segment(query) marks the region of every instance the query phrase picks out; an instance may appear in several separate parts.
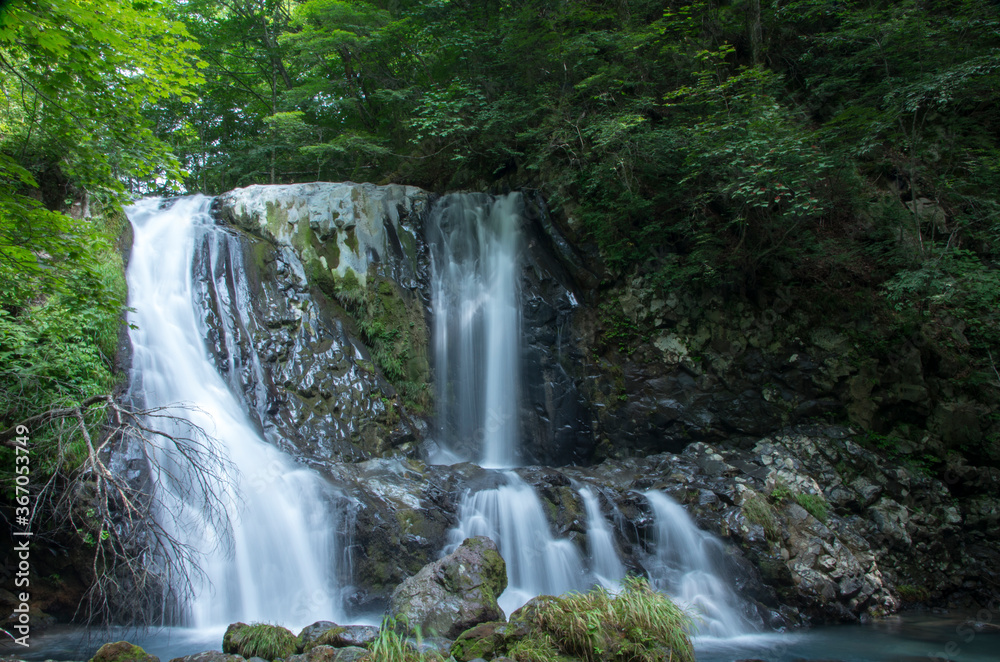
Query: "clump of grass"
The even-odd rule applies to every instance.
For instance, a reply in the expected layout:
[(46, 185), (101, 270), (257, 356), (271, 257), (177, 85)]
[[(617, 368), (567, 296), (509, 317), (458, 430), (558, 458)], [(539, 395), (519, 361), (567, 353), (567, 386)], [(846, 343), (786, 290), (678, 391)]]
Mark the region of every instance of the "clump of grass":
[(766, 498), (760, 495), (754, 495), (743, 503), (742, 507), (745, 517), (751, 522), (759, 525), (764, 529), (765, 535), (768, 540), (776, 542), (780, 540), (781, 536), (781, 532), (775, 514), (774, 510)]
[(229, 626), (224, 636), (223, 645), (223, 651), (228, 654), (240, 655), (245, 658), (258, 657), (268, 660), (274, 660), (280, 658), (286, 658), (296, 653), (297, 647), (297, 637), (285, 628), (277, 625), (262, 623), (247, 624), (237, 623)]
[(531, 630), (529, 637), (513, 645), (510, 650), (517, 662), (537, 662), (558, 657), (549, 654), (554, 647), (560, 654), (569, 655), (590, 662), (613, 660), (624, 662), (651, 662), (668, 658), (680, 662), (695, 662), (694, 653), (687, 631), (690, 624), (689, 617), (666, 596), (653, 590), (644, 578), (630, 577), (623, 581), (622, 590), (615, 595), (602, 588), (561, 597), (550, 597), (530, 602), (521, 618)]
[(418, 633), (416, 648), (395, 626), (395, 622), (391, 620), (385, 620), (382, 625), (378, 637), (368, 646), (369, 652), (365, 659), (374, 662), (443, 662), (444, 658), (435, 651), (422, 652), (418, 650), (420, 638)]
[(770, 494), (770, 498), (776, 502), (780, 502), (792, 495), (792, 492), (788, 485), (781, 481), (778, 481)]
[(826, 523), (829, 515), (829, 505), (825, 499), (820, 495), (804, 494), (796, 494), (795, 499), (799, 505), (821, 522)]
[(548, 634), (541, 634), (520, 639), (514, 642), (507, 650), (506, 656), (511, 658), (518, 662), (551, 662), (558, 659), (560, 654), (558, 649)]

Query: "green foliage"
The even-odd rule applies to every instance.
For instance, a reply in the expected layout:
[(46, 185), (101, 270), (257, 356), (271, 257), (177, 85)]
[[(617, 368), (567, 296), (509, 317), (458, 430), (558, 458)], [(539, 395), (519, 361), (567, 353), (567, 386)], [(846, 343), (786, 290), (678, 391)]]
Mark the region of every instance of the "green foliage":
[(623, 313), (620, 306), (616, 302), (601, 305), (600, 310), (600, 317), (605, 342), (613, 347), (623, 354), (628, 355), (633, 353), (641, 341), (648, 339), (648, 333), (644, 334), (638, 324)]
[(626, 577), (618, 594), (612, 594), (599, 586), (586, 593), (536, 599), (511, 616), (511, 624), (525, 623), (531, 634), (512, 645), (508, 654), (520, 662), (558, 659), (559, 655), (594, 662), (601, 660), (616, 660), (632, 662), (649, 662), (665, 658), (694, 662), (694, 652), (687, 633), (691, 619), (665, 595), (654, 591), (642, 577)]
[(958, 344), (967, 342), (975, 349), (987, 351), (1000, 345), (1000, 271), (984, 265), (977, 255), (967, 250), (947, 247), (938, 255), (921, 263), (918, 268), (903, 270), (885, 284), (887, 298), (897, 311), (907, 313), (918, 320), (938, 320), (941, 325), (955, 326), (953, 320), (959, 320), (965, 328), (964, 338), (955, 336), (943, 342), (953, 348)]
[(784, 483), (779, 481), (769, 495), (772, 500), (779, 503), (788, 498), (793, 494), (792, 490)]
[(443, 662), (444, 658), (434, 650), (421, 652), (395, 627), (395, 621), (387, 620), (382, 623), (378, 637), (368, 646), (369, 653), (366, 659), (381, 662)]
[(829, 505), (822, 495), (804, 494), (796, 494), (795, 499), (797, 503), (817, 519), (823, 523), (827, 522), (829, 514)]

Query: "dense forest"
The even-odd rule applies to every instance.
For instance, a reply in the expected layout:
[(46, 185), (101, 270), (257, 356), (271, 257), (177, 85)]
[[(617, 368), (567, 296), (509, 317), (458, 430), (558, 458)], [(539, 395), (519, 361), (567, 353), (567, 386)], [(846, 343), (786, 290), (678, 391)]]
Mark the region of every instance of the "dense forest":
[[(713, 291), (751, 305), (789, 287), (812, 313), (842, 326), (863, 354), (885, 356), (917, 334), (932, 344), (956, 390), (987, 404), (982, 436), (955, 451), (993, 467), (1000, 459), (1000, 365), (1000, 6), (987, 0), (707, 0), (699, 2), (627, 0), (10, 0), (0, 10), (0, 425), (6, 447), (18, 422), (35, 422), (38, 478), (72, 474), (94, 451), (87, 446), (105, 420), (109, 394), (123, 383), (114, 359), (123, 325), (125, 286), (121, 253), (128, 234), (122, 206), (144, 194), (217, 193), (252, 184), (342, 181), (413, 184), (435, 192), (535, 190), (596, 275), (591, 292), (609, 352), (628, 355), (650, 332), (613, 305), (623, 288), (637, 283), (654, 292)], [(922, 433), (875, 420), (867, 431), (875, 446), (891, 450), (893, 433), (921, 440)], [(13, 452), (3, 448), (3, 500), (12, 499)], [(945, 470), (937, 447), (915, 456), (928, 473)], [(77, 516), (77, 533), (93, 536)]]

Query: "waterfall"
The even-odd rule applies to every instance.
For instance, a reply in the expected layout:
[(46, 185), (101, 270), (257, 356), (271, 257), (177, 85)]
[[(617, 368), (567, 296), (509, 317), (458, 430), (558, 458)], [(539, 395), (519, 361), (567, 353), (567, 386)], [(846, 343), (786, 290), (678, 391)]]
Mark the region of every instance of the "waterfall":
[(450, 194), (434, 207), (427, 224), (427, 235), (431, 250), (433, 334), (437, 396), (437, 432), (443, 452), (433, 460), (441, 463), (471, 458), (484, 467), (503, 468), (516, 466), (519, 429), (518, 407), (520, 348), (520, 320), (517, 279), (517, 260), (521, 197), (518, 193), (497, 198), (476, 194)]
[[(202, 196), (176, 200), (173, 204), (147, 199), (127, 209), (134, 228), (134, 243), (127, 273), (133, 355), (132, 393), (148, 407), (168, 407), (183, 402), (195, 408), (172, 410), (211, 435), (217, 453), (227, 458), (233, 471), (221, 477), (202, 477), (225, 509), (228, 525), (220, 529), (199, 505), (199, 478), (163, 448), (153, 448), (154, 465), (167, 468), (153, 474), (159, 507), (155, 517), (178, 541), (198, 551), (200, 572), (188, 567), (193, 594), (181, 607), (180, 622), (198, 627), (225, 625), (238, 620), (276, 622), (298, 627), (321, 618), (335, 619), (342, 615), (336, 580), (343, 542), (337, 539), (337, 522), (329, 505), (334, 496), (320, 476), (304, 468), (264, 441), (231, 388), (212, 364), (203, 338), (205, 333), (204, 311), (196, 307), (193, 265), (199, 251), (210, 251), (199, 263), (210, 265), (211, 273), (201, 277), (246, 279), (241, 270), (218, 271), (225, 261), (217, 251), (234, 249), (233, 241), (208, 215), (210, 199)], [(236, 292), (248, 289), (244, 280), (233, 285)], [(229, 311), (235, 320), (244, 313)], [(218, 305), (237, 305), (232, 300)]]
[(507, 616), (537, 594), (557, 595), (573, 590), (582, 590), (588, 587), (580, 554), (575, 544), (569, 540), (554, 537), (540, 500), (533, 489), (513, 472), (503, 472), (502, 478), (506, 483), (494, 488), (477, 491), (466, 495), (460, 509), (458, 526), (450, 532), (448, 552), (453, 551), (466, 538), (474, 536), (488, 536), (496, 542), (507, 566), (508, 586), (498, 601)]
[[(471, 458), (486, 468), (511, 468), (518, 462), (518, 399), (520, 335), (517, 258), (521, 200), (518, 194), (497, 198), (476, 194), (458, 194), (445, 197), (433, 210), (426, 226), (431, 253), (433, 327), (436, 371), (438, 452), (431, 460), (444, 464)], [(505, 471), (498, 487), (467, 492), (461, 502), (458, 525), (451, 531), (446, 552), (452, 551), (468, 536), (485, 535), (496, 541), (507, 564), (508, 586), (498, 602), (508, 614), (534, 596), (586, 589), (595, 583), (613, 589), (626, 573), (594, 490), (584, 485), (579, 491), (587, 513), (588, 564), (572, 540), (554, 538), (539, 495), (514, 472)], [(722, 542), (696, 527), (682, 508), (657, 491), (645, 494), (654, 512), (657, 540), (645, 567), (655, 588), (668, 593), (700, 619), (699, 633), (729, 637), (752, 629), (752, 625), (740, 615), (740, 602), (719, 571)]]
[(613, 533), (606, 519), (601, 511), (599, 501), (595, 493), (588, 485), (580, 489), (579, 493), (584, 503), (587, 516), (587, 540), (591, 570), (597, 582), (606, 588), (612, 589), (618, 586), (620, 581), (625, 575), (625, 569), (614, 544)]
[(743, 604), (722, 572), (725, 548), (719, 539), (697, 527), (683, 507), (661, 492), (649, 491), (644, 494), (654, 514), (655, 540), (651, 554), (644, 565), (654, 588), (666, 592), (695, 618), (695, 628), (698, 634), (716, 637), (731, 637), (756, 631), (756, 627), (742, 615)]

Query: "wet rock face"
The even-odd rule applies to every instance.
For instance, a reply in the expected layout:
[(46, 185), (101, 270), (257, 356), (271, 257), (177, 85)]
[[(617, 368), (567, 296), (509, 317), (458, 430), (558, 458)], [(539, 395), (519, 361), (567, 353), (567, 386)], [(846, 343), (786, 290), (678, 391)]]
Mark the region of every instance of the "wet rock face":
[[(330, 298), (342, 281), (354, 288), (350, 296), (362, 296), (368, 284), (376, 288), (389, 277), (394, 286), (381, 286), (383, 300), (398, 304), (402, 311), (414, 309), (423, 321), (423, 303), (417, 286), (422, 268), (413, 227), (426, 204), (426, 195), (413, 188), (345, 184), (311, 184), (280, 187), (251, 187), (230, 192), (217, 199), (212, 209), (217, 217), (245, 231), (229, 233), (222, 242), (207, 236), (195, 259), (195, 288), (205, 316), (205, 334), (213, 360), (243, 399), (268, 439), (316, 465), (405, 452), (418, 437), (421, 424), (410, 419), (395, 390), (375, 362), (354, 319)], [(408, 368), (418, 381), (428, 379), (425, 328), (413, 326), (415, 357)]]
[(424, 567), (418, 573), (401, 584), (393, 593), (387, 616), (395, 625), (408, 633), (443, 637), (454, 639), (467, 629), (489, 621), (503, 620), (505, 616), (497, 603), (497, 598), (507, 586), (506, 566), (494, 542), (487, 537), (468, 538), (452, 553), (440, 560)]
[(594, 437), (591, 427), (591, 411), (578, 383), (586, 377), (579, 370), (583, 354), (575, 321), (582, 311), (572, 275), (562, 260), (575, 258), (572, 253), (560, 254), (558, 248), (571, 249), (545, 217), (545, 211), (536, 201), (528, 200), (522, 232), (525, 236), (520, 288), (522, 323), (522, 391), (521, 416), (524, 464), (559, 465), (589, 463), (593, 457)]

